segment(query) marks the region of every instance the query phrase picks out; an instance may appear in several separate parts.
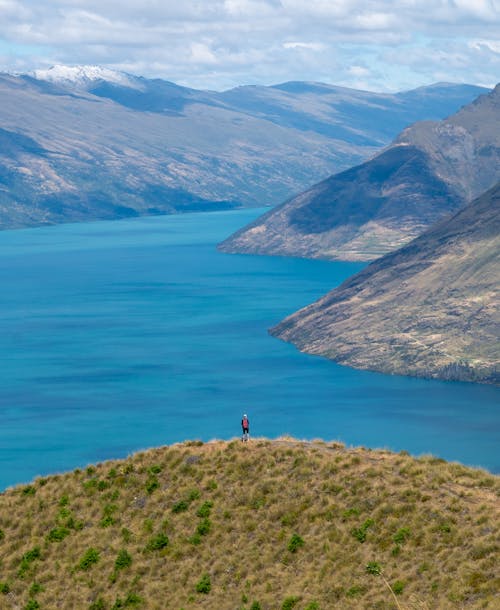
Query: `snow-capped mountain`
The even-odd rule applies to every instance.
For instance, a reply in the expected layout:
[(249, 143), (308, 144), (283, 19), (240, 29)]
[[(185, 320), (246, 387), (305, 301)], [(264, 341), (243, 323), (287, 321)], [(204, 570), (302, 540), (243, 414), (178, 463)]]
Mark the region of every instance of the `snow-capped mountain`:
[(48, 69), (39, 69), (34, 71), (30, 74), (33, 78), (61, 85), (69, 85), (73, 87), (85, 89), (99, 81), (104, 81), (118, 85), (138, 89), (142, 89), (139, 78), (125, 73), (100, 66), (93, 65), (81, 66), (77, 66), (55, 65)]

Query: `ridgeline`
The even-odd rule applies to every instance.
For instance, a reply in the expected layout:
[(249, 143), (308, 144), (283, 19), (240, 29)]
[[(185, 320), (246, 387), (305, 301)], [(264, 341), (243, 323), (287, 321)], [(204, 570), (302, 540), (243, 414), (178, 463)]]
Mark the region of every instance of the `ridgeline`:
[(114, 610), (119, 608), (241, 610), (421, 609), (494, 608), (500, 607), (498, 564), (499, 505), (500, 479), (490, 473), (429, 456), (414, 458), (405, 453), (345, 447), (341, 443), (305, 442), (285, 438), (274, 440), (192, 442), (145, 451), (120, 461), (110, 461), (62, 475), (39, 478), (29, 485), (14, 487), (0, 494), (0, 608)]

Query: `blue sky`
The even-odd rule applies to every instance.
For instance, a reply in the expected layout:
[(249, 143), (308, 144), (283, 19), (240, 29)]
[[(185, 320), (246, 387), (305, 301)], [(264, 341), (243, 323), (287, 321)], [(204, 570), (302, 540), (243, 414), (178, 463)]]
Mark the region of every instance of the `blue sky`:
[(159, 77), (192, 87), (221, 90), (242, 84), (271, 84), (292, 80), (318, 81), (377, 91), (404, 90), (440, 81), (461, 82), (492, 86), (500, 81), (500, 0), (133, 0), (0, 0), (0, 71), (23, 72), (58, 64), (75, 65), (100, 65), (149, 77)]

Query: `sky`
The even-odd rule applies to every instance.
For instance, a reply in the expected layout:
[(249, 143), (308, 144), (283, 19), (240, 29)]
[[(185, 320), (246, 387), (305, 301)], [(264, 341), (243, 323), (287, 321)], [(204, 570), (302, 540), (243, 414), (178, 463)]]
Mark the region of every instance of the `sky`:
[(147, 77), (161, 78), (199, 89), (224, 90), (238, 85), (257, 84), (268, 85), (293, 80), (316, 81), (374, 91), (399, 91), (443, 81), (475, 84), (491, 87), (500, 81), (500, 0), (43, 0), (0, 0), (0, 71), (23, 72), (55, 65), (99, 65)]

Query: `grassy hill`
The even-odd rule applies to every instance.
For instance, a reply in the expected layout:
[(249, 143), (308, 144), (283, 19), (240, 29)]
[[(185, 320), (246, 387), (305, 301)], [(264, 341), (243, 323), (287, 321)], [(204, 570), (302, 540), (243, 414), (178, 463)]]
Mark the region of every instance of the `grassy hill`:
[(0, 495), (0, 608), (110, 610), (119, 608), (245, 610), (322, 610), (358, 608), (391, 609), (499, 608), (498, 548), (500, 479), (488, 473), (428, 456), (415, 459), (407, 454), (346, 448), (339, 443), (301, 442), (285, 438), (272, 441), (187, 443), (150, 450), (121, 461), (110, 461), (62, 475), (36, 479), (31, 485), (12, 488)]

